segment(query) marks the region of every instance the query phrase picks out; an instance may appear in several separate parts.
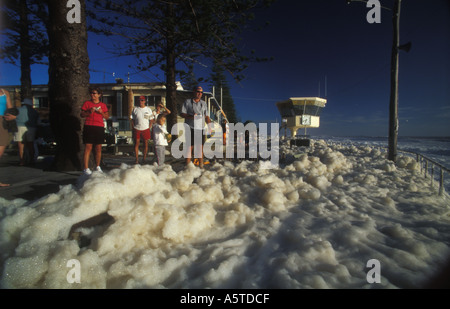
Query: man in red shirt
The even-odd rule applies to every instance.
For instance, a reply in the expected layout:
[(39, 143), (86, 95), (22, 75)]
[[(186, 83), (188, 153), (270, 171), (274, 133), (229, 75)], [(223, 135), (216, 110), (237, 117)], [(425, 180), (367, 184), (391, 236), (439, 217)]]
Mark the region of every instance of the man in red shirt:
[(95, 160), (96, 166), (95, 171), (103, 172), (100, 167), (102, 146), (105, 138), (104, 123), (103, 119), (108, 119), (109, 115), (107, 107), (101, 100), (102, 92), (99, 88), (91, 88), (90, 91), (91, 100), (84, 103), (81, 110), (81, 117), (86, 119), (83, 130), (83, 142), (85, 145), (84, 158), (83, 156), (84, 166), (84, 173), (89, 176), (92, 172), (89, 168), (89, 159), (93, 148), (95, 152)]

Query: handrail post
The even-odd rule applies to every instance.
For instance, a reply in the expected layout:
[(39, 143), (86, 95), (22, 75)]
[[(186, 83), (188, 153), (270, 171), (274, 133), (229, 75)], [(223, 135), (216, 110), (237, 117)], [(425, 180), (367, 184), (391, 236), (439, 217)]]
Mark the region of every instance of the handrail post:
[(422, 175), (423, 171), (423, 159), (421, 155), (419, 155), (420, 161), (419, 159), (420, 168), (420, 172)]
[(431, 178), (431, 187), (433, 187), (434, 173), (434, 165), (435, 164), (431, 163), (431, 176), (430, 174)]

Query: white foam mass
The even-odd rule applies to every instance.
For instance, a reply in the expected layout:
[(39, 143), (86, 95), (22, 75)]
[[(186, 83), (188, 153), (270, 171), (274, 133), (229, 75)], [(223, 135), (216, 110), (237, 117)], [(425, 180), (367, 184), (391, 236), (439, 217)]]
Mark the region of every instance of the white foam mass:
[[(59, 192), (34, 201), (0, 199), (0, 236), (1, 286), (7, 288), (375, 288), (419, 287), (443, 265), (450, 252), (450, 201), (448, 195), (438, 196), (436, 190), (419, 172), (419, 165), (410, 157), (400, 157), (396, 165), (386, 159), (384, 153), (375, 148), (337, 145), (328, 145), (323, 141), (315, 141), (310, 149), (281, 147), (287, 161), (276, 169), (266, 169), (256, 162), (244, 161), (237, 165), (227, 161), (222, 164), (216, 163), (204, 171), (192, 165), (177, 173), (169, 166), (122, 166), (105, 174), (94, 173), (89, 179), (80, 179), (79, 186), (63, 186)], [(76, 230), (86, 242), (69, 237), (73, 225), (106, 212), (114, 221)], [(381, 284), (368, 284), (366, 264), (369, 259), (379, 259), (381, 267)], [(80, 261), (80, 283), (69, 283), (67, 262), (73, 259)]]

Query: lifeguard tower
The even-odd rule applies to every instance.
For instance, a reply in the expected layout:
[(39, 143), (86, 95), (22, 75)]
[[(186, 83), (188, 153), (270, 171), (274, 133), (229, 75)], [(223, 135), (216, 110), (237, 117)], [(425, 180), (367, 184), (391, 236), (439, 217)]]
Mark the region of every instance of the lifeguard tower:
[(306, 128), (318, 128), (320, 125), (320, 115), (328, 100), (317, 97), (294, 97), (284, 101), (279, 101), (276, 105), (281, 115), (284, 124), (291, 132), (291, 136), (295, 138), (298, 130), (304, 128), (306, 133)]

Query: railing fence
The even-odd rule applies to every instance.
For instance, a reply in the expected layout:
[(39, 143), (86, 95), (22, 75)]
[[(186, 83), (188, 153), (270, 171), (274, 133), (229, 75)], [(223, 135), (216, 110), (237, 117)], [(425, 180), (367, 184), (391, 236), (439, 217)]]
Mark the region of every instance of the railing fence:
[[(444, 173), (450, 174), (450, 170), (441, 164), (419, 153), (410, 151), (402, 150), (397, 151), (403, 153), (410, 155), (414, 155), (416, 157), (416, 161), (420, 164), (420, 170), (422, 174), (423, 172), (426, 179), (430, 175), (430, 185), (432, 186), (434, 185), (434, 181), (439, 180), (439, 188), (438, 192), (441, 197), (445, 192)], [(439, 175), (437, 179), (435, 177), (435, 168), (437, 168), (439, 172)]]

